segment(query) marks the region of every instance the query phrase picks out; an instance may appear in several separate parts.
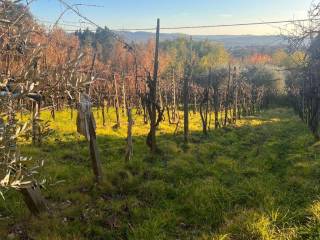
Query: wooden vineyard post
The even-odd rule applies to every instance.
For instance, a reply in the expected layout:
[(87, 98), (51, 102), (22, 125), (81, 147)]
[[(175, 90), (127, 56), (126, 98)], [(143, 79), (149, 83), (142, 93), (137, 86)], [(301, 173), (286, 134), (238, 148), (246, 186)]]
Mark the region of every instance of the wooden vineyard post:
[(151, 128), (150, 129), (151, 149), (152, 153), (155, 153), (157, 148), (156, 143), (156, 128), (157, 114), (156, 110), (157, 90), (158, 75), (159, 59), (159, 47), (160, 27), (160, 19), (157, 19), (156, 43), (155, 49), (154, 70), (152, 83), (152, 89), (150, 89), (151, 108), (150, 117), (150, 124)]
[(40, 94), (30, 93), (26, 95), (31, 101), (31, 114), (32, 132), (32, 143), (34, 144), (39, 143), (37, 144), (41, 144), (40, 127), (38, 123), (40, 119), (41, 107), (42, 96)]
[(133, 150), (132, 133), (132, 129), (133, 123), (132, 116), (132, 112), (131, 108), (128, 108), (127, 114), (128, 116), (128, 124), (127, 139), (126, 156), (125, 160), (128, 162), (130, 161), (133, 155)]
[[(12, 111), (13, 107), (13, 101), (9, 99), (8, 104), (9, 111), (8, 116), (8, 120), (5, 124), (4, 118), (0, 117), (0, 146), (1, 150), (0, 161), (3, 167), (8, 169), (4, 169), (6, 176), (1, 182), (1, 187), (10, 187), (16, 189), (21, 193), (28, 208), (33, 215), (38, 215), (42, 212), (47, 211), (47, 206), (43, 197), (42, 197), (40, 189), (37, 184), (33, 181), (26, 179), (31, 177), (33, 173), (25, 166), (21, 160), (20, 152), (17, 145), (17, 138), (13, 134), (19, 135), (19, 131), (17, 131), (17, 122), (15, 118), (15, 113), (16, 112)], [(28, 185), (30, 181), (31, 185)]]
[(176, 89), (175, 74), (175, 70), (173, 67), (172, 76), (172, 96), (173, 100), (172, 115), (172, 121), (175, 122), (176, 122), (176, 109), (177, 111), (176, 102)]
[(80, 101), (78, 109), (77, 124), (77, 131), (81, 134), (85, 136), (89, 143), (90, 155), (93, 171), (95, 175), (95, 179), (97, 183), (101, 183), (102, 181), (102, 170), (96, 138), (96, 133), (95, 128), (96, 128), (93, 114), (91, 110), (91, 103), (88, 95), (87, 96), (84, 93), (80, 94)]
[(102, 107), (101, 112), (102, 110), (102, 116), (103, 126), (106, 126), (106, 122), (105, 111), (105, 100), (103, 97), (102, 102)]
[(226, 95), (226, 99), (224, 104), (224, 108), (225, 112), (224, 111), (225, 116), (224, 118), (224, 122), (223, 126), (225, 127), (227, 126), (228, 116), (229, 102), (230, 90), (231, 76), (232, 78), (231, 73), (231, 64), (229, 61), (228, 72), (228, 79), (226, 93), (225, 93)]
[(153, 95), (151, 98), (153, 102), (152, 107), (152, 116), (150, 117), (151, 123), (151, 134), (152, 144), (151, 148), (153, 153), (155, 153), (156, 149), (156, 102), (157, 96), (156, 98), (157, 92), (158, 77), (159, 57), (159, 48), (160, 28), (160, 19), (157, 19), (157, 26), (156, 37), (155, 56), (154, 64), (153, 83), (153, 88), (152, 95)]
[(238, 76), (237, 71), (237, 67), (234, 67), (234, 75), (233, 79), (234, 83), (234, 102), (233, 117), (233, 121), (235, 125), (237, 123), (237, 119), (240, 119), (240, 115), (238, 107), (238, 101), (239, 89)]
[(194, 94), (194, 106), (193, 111), (195, 115), (197, 112), (197, 93), (195, 89)]
[(36, 134), (37, 136), (36, 131), (36, 107), (37, 109), (36, 104), (36, 102), (34, 101), (32, 101), (32, 118), (31, 116), (32, 122), (32, 143), (35, 144), (36, 144)]
[[(143, 107), (144, 123), (147, 124), (148, 124), (148, 113), (147, 102), (145, 98), (143, 101)], [(146, 81), (145, 86), (145, 92), (147, 92), (148, 85)]]
[(184, 143), (187, 144), (189, 140), (189, 82), (192, 76), (192, 38), (190, 38), (190, 58), (186, 63), (185, 74), (184, 78), (183, 91), (184, 117)]
[[(219, 101), (220, 103), (219, 96), (219, 84), (218, 79), (214, 78), (213, 79), (212, 73), (210, 68), (209, 77), (211, 83), (212, 81), (213, 87), (213, 91), (214, 95), (213, 100), (214, 109), (214, 113), (215, 129), (218, 129), (220, 126), (219, 119)], [(221, 111), (221, 122), (223, 122), (223, 112)], [(222, 107), (220, 107), (220, 108), (222, 111)]]
[(200, 113), (203, 129), (204, 136), (208, 134), (208, 122), (209, 104), (209, 87), (208, 87), (204, 89), (203, 97), (202, 101), (200, 105)]
[(118, 91), (117, 80), (115, 74), (113, 74), (114, 81), (115, 95), (115, 100), (116, 116), (116, 126), (115, 124), (114, 128), (119, 129), (121, 127), (120, 123), (119, 106), (119, 100)]
[(126, 93), (125, 82), (125, 78), (124, 73), (121, 74), (122, 82), (122, 113), (125, 114), (126, 106), (127, 106), (126, 99)]
[(95, 175), (96, 181), (97, 183), (101, 183), (102, 181), (102, 170), (101, 165), (98, 148), (97, 146), (96, 135), (94, 124), (93, 114), (91, 113), (89, 114), (88, 125), (90, 138), (89, 141), (90, 154), (92, 163), (93, 171)]
[(184, 142), (187, 143), (188, 143), (189, 133), (189, 105), (188, 107), (189, 101), (189, 76), (185, 74), (183, 88), (183, 92), (184, 114)]
[(35, 184), (31, 187), (25, 188), (20, 189), (21, 194), (23, 195), (24, 201), (26, 204), (28, 208), (33, 215), (39, 215), (39, 214), (48, 210), (45, 200), (41, 194), (40, 188)]

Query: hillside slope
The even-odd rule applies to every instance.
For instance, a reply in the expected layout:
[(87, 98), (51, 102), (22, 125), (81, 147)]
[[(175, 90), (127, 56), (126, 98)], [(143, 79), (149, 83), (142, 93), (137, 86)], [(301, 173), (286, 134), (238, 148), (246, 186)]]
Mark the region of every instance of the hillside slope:
[[(242, 47), (273, 47), (286, 46), (288, 43), (284, 36), (276, 35), (219, 35), (193, 35), (192, 38), (196, 41), (207, 40), (225, 44), (225, 48)], [(134, 32), (120, 31), (118, 34), (128, 41), (139, 42), (146, 42), (150, 39), (154, 39), (154, 33), (146, 32)], [(161, 41), (170, 40), (174, 40), (186, 36), (182, 34), (166, 33), (161, 33), (160, 36)]]
[(162, 151), (158, 157), (152, 157), (144, 143), (147, 130), (140, 117), (136, 117), (134, 131), (134, 159), (128, 164), (124, 163), (125, 127), (118, 131), (111, 130), (114, 120), (114, 113), (110, 111), (108, 115), (108, 127), (102, 127), (100, 117), (98, 121), (98, 142), (104, 167), (105, 180), (102, 186), (93, 186), (87, 145), (75, 132), (75, 122), (70, 120), (69, 112), (61, 112), (57, 114), (58, 121), (52, 123), (52, 127), (57, 131), (47, 144), (40, 147), (32, 147), (26, 142), (22, 150), (37, 159), (46, 159), (43, 176), (47, 178), (47, 189), (43, 190), (51, 209), (50, 213), (37, 219), (30, 216), (17, 193), (8, 193), (6, 201), (0, 199), (0, 239), (140, 239), (244, 239), (320, 239), (320, 211), (319, 186), (320, 163), (319, 154), (320, 148), (314, 144), (312, 136), (301, 121), (289, 109), (272, 109), (262, 113), (258, 116), (242, 120), (238, 126), (212, 131), (207, 138), (201, 134), (198, 115), (191, 118), (192, 139), (190, 144), (186, 149), (182, 143), (182, 135), (173, 136), (174, 126), (163, 124), (160, 128), (159, 144)]

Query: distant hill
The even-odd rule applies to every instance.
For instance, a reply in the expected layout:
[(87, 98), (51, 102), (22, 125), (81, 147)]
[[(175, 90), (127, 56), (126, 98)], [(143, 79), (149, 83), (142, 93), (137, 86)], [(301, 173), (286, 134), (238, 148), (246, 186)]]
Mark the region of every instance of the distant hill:
[[(204, 40), (219, 42), (224, 44), (226, 48), (251, 47), (270, 47), (287, 46), (287, 41), (282, 36), (276, 35), (267, 36), (245, 35), (196, 35), (192, 38), (197, 41)], [(118, 32), (118, 34), (128, 41), (143, 42), (147, 42), (149, 39), (154, 37), (154, 33), (146, 32), (125, 32), (121, 31), (123, 32)], [(187, 36), (183, 34), (172, 34), (164, 33), (160, 35), (161, 41), (170, 40), (174, 40), (180, 37)]]
[[(245, 57), (254, 54), (266, 54), (270, 55), (280, 48), (287, 48), (288, 43), (284, 37), (278, 35), (268, 36), (244, 35), (192, 35), (194, 41), (200, 41), (207, 40), (223, 44), (228, 51), (230, 53), (235, 57)], [(107, 60), (108, 58), (114, 43), (114, 38), (107, 29), (98, 29), (94, 32), (87, 29), (82, 31), (78, 31), (75, 33), (79, 38), (81, 45), (91, 44), (92, 47), (96, 47), (97, 43), (101, 46), (103, 59)], [(116, 33), (123, 38), (127, 43), (131, 42), (146, 43), (149, 39), (153, 39), (155, 37), (155, 33), (145, 32), (132, 32), (120, 31)], [(160, 36), (161, 41), (172, 41), (182, 37), (190, 37), (183, 34), (174, 34), (162, 33)]]

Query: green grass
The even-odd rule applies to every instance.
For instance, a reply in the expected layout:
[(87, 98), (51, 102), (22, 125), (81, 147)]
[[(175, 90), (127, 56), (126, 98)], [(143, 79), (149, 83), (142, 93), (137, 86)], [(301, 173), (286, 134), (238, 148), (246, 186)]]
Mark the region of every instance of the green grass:
[[(122, 115), (122, 128), (118, 130), (111, 129), (115, 122), (115, 114), (111, 109), (107, 116), (107, 126), (103, 128), (101, 116), (96, 113), (98, 141), (103, 167), (104, 181), (101, 186), (93, 185), (93, 175), (90, 163), (87, 143), (76, 132), (75, 119), (71, 120), (69, 111), (57, 112), (57, 120), (50, 123), (56, 132), (42, 147), (33, 147), (27, 142), (22, 143), (22, 153), (37, 159), (44, 159), (46, 164), (40, 176), (47, 179), (46, 189), (42, 190), (50, 206), (50, 212), (38, 218), (32, 217), (26, 208), (18, 193), (11, 191), (6, 193), (6, 200), (0, 200), (0, 239), (67, 239), (125, 239), (148, 240), (159, 239), (240, 240), (261, 239), (265, 240), (308, 239), (320, 239), (320, 146), (314, 143), (312, 136), (302, 122), (289, 109), (273, 109), (264, 112), (257, 116), (242, 120), (237, 126), (211, 131), (207, 137), (202, 136), (199, 115), (191, 115), (191, 141), (187, 148), (183, 144), (182, 134), (173, 135), (175, 126), (162, 123), (158, 131), (158, 142), (161, 152), (153, 157), (144, 142), (149, 127), (143, 124), (142, 117), (135, 115), (134, 138), (134, 158), (128, 165), (124, 160), (125, 151), (126, 121)], [(50, 118), (47, 112), (42, 115), (45, 120)]]

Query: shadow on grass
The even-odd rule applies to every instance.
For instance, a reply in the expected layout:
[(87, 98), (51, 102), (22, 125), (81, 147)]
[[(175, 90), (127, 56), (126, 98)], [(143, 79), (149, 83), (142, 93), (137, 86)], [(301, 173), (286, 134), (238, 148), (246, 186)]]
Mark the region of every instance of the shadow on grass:
[(231, 127), (211, 131), (207, 137), (200, 132), (192, 132), (188, 146), (184, 146), (182, 135), (162, 134), (157, 137), (160, 153), (151, 156), (145, 142), (145, 136), (133, 137), (134, 156), (131, 162), (124, 163), (125, 139), (112, 136), (98, 136), (98, 144), (103, 165), (104, 183), (100, 186), (94, 185), (90, 164), (87, 142), (77, 139), (47, 144), (39, 148), (24, 147), (23, 150), (36, 158), (43, 158), (48, 161), (42, 175), (48, 179), (48, 187), (44, 192), (54, 213), (50, 218), (44, 216), (40, 221), (47, 228), (39, 228), (37, 219), (28, 220), (19, 212), (11, 210), (16, 218), (28, 225), (28, 235), (40, 238), (52, 234), (49, 229), (53, 229), (56, 236), (63, 237), (74, 236), (80, 239), (190, 239), (218, 232), (235, 234), (239, 239), (257, 234), (252, 226), (263, 217), (273, 219), (275, 212), (278, 217), (273, 224), (280, 229), (284, 226), (296, 226), (306, 221), (308, 213), (306, 209), (311, 205), (317, 195), (318, 177), (320, 173), (318, 160), (313, 153), (311, 136), (301, 122), (287, 110), (278, 109), (264, 113), (262, 117), (247, 119), (247, 123), (256, 123), (237, 127)]

